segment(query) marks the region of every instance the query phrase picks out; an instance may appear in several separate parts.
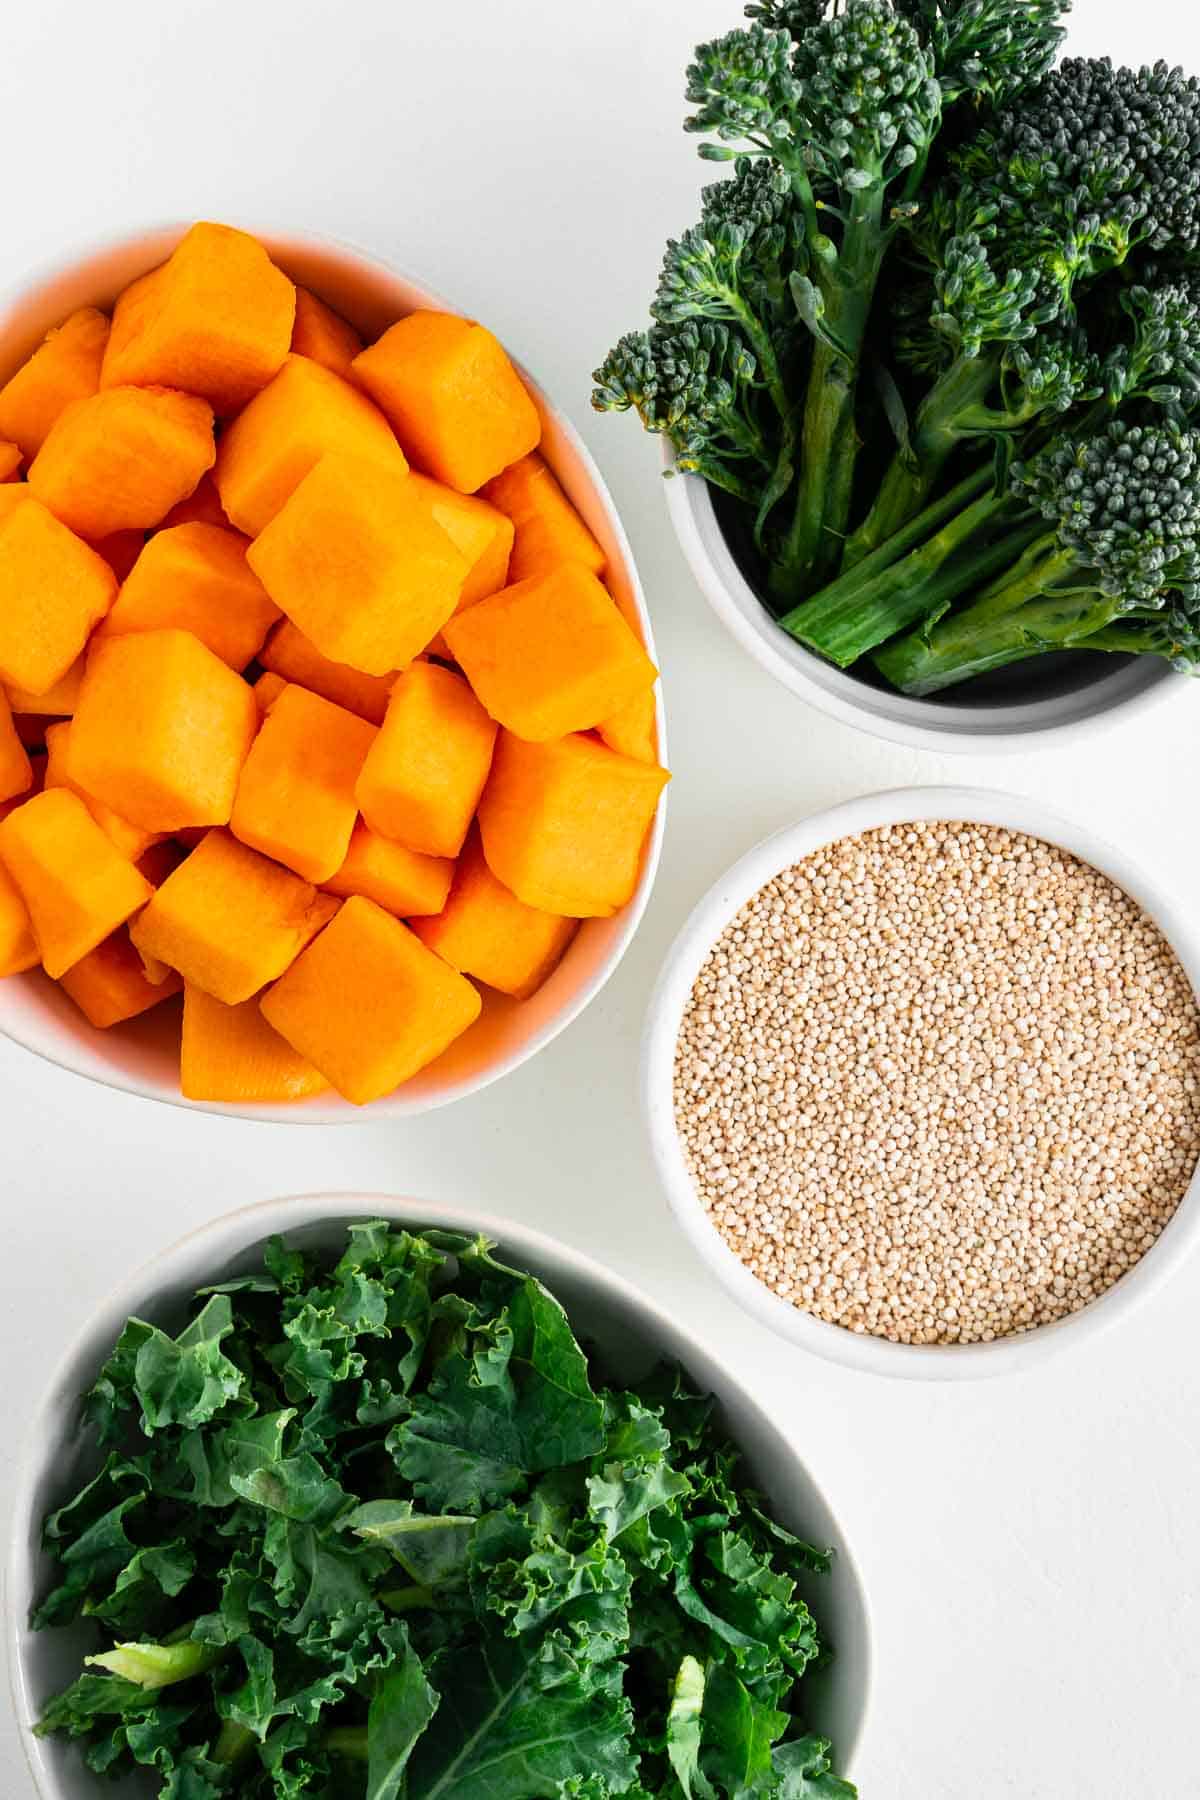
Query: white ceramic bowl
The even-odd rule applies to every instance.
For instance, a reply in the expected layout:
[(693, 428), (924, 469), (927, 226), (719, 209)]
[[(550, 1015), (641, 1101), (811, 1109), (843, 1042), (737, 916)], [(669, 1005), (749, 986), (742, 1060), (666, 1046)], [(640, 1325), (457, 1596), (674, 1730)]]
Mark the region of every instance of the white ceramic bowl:
[[(595, 996), (613, 972), (635, 931), (649, 896), (661, 847), (665, 804), (660, 804), (633, 899), (613, 918), (585, 922), (558, 968), (533, 998), (520, 1004), (489, 992), (479, 1021), (434, 1063), (396, 1092), (363, 1110), (329, 1095), (288, 1106), (210, 1104), (185, 1101), (178, 1090), (178, 1001), (105, 1033), (91, 1028), (64, 993), (39, 972), (0, 982), (0, 1032), (55, 1064), (109, 1086), (173, 1104), (257, 1119), (328, 1124), (417, 1114), (477, 1091), (521, 1064), (551, 1041)], [(0, 383), (30, 352), (48, 329), (81, 304), (109, 307), (127, 282), (163, 261), (187, 227), (173, 225), (98, 245), (0, 297)], [(397, 318), (418, 307), (459, 310), (417, 282), (353, 248), (323, 238), (286, 236), (246, 224), (286, 272), (324, 298), (368, 336), (375, 336)], [(653, 657), (654, 649), (646, 605), (629, 544), (603, 479), (574, 428), (525, 370), (520, 370), (543, 419), (542, 452), (607, 553), (613, 596)], [(661, 699), (658, 710), (658, 748), (666, 761)]]
[[(1117, 719), (1125, 720), (1166, 698), (1183, 694), (1189, 683), (1160, 659), (1149, 656), (1117, 661), (1085, 685), (1024, 700), (1003, 703), (916, 699), (868, 684), (819, 657), (781, 629), (767, 611), (739, 567), (719, 523), (708, 486), (698, 475), (673, 475), (666, 483), (669, 511), (680, 545), (709, 604), (738, 642), (783, 685), (828, 715), (883, 739), (916, 748), (945, 752), (993, 754), (1031, 750), (1072, 741)], [(670, 469), (673, 459), (668, 450), (664, 465)]]
[[(77, 1674), (87, 1632), (77, 1629), (32, 1633), (27, 1624), (30, 1606), (48, 1585), (51, 1567), (40, 1547), (40, 1523), (47, 1509), (62, 1502), (88, 1474), (88, 1454), (79, 1441), (79, 1401), (130, 1313), (164, 1324), (178, 1320), (194, 1288), (259, 1268), (261, 1246), (276, 1232), (305, 1247), (339, 1244), (349, 1221), (382, 1216), (413, 1228), (434, 1225), (497, 1238), (508, 1259), (540, 1276), (565, 1304), (575, 1326), (618, 1360), (621, 1372), (632, 1377), (663, 1358), (679, 1362), (701, 1389), (716, 1394), (731, 1433), (744, 1449), (754, 1477), (784, 1524), (836, 1552), (831, 1575), (801, 1577), (806, 1597), (837, 1657), (808, 1683), (813, 1726), (833, 1739), (840, 1769), (846, 1772), (863, 1728), (871, 1671), (870, 1631), (863, 1585), (830, 1507), (798, 1453), (712, 1348), (687, 1334), (651, 1299), (593, 1260), (534, 1230), (486, 1214), (414, 1200), (371, 1195), (319, 1195), (264, 1202), (212, 1222), (146, 1264), (97, 1307), (66, 1353), (34, 1417), (17, 1473), (7, 1588), (6, 1629), (14, 1699), (24, 1746), (41, 1800), (96, 1800), (106, 1789), (64, 1741), (34, 1739), (30, 1728), (47, 1698)], [(141, 1793), (132, 1782), (122, 1792)]]
[(1200, 1170), (1158, 1240), (1133, 1269), (1085, 1309), (1044, 1327), (990, 1343), (914, 1347), (855, 1332), (818, 1319), (777, 1296), (746, 1269), (710, 1221), (696, 1193), (684, 1161), (675, 1124), (672, 1087), (676, 1043), (682, 1017), (697, 975), (715, 941), (748, 900), (778, 873), (829, 843), (879, 827), (923, 820), (972, 821), (1022, 832), (1055, 844), (1101, 870), (1152, 917), (1174, 949), (1194, 989), (1200, 992), (1200, 931), (1192, 909), (1167, 893), (1128, 855), (1033, 800), (1000, 792), (966, 787), (926, 787), (873, 793), (829, 809), (771, 835), (735, 863), (700, 901), (672, 946), (651, 1000), (643, 1044), (642, 1079), (643, 1104), (656, 1164), (677, 1222), (712, 1274), (746, 1311), (789, 1342), (859, 1371), (894, 1377), (959, 1380), (1011, 1373), (1091, 1338), (1129, 1314), (1181, 1265), (1200, 1240)]

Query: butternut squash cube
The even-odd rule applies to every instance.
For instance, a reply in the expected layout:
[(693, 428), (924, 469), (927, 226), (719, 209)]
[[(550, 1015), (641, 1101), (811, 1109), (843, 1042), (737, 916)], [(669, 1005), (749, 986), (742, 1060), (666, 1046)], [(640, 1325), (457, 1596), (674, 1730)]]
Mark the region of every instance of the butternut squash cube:
[(455, 609), (461, 611), (503, 588), (508, 580), (509, 557), (513, 541), (513, 524), (503, 513), (477, 496), (462, 494), (415, 471), (410, 478), (417, 493), (424, 498), (435, 521), (447, 534), (466, 559), (469, 568)]
[(377, 725), (382, 723), (397, 670), (380, 676), (366, 674), (343, 663), (337, 663), (324, 656), (317, 647), (286, 617), (274, 630), (258, 657), (264, 668), (278, 677), (314, 692)]
[(296, 290), (296, 306), (291, 348), (294, 353), (307, 357), (340, 375), (347, 376), (354, 358), (363, 348), (363, 340), (354, 327), (317, 296), (299, 285)]
[(0, 442), (0, 484), (18, 481), (22, 458), (20, 446), (14, 443)]
[(314, 362), (292, 354), (272, 381), (246, 406), (222, 436), (215, 468), (215, 480), (223, 507), (237, 528), (256, 537), (277, 513), (308, 472), (326, 453), (341, 453), (379, 461), (401, 475), (407, 471), (406, 460), (385, 417), (365, 395), (340, 376)]
[(104, 1030), (138, 1016), (182, 990), (182, 981), (169, 969), (158, 984), (149, 979), (125, 929), (107, 938), (61, 975), (60, 984), (94, 1028)]
[(578, 929), (579, 920), (539, 910), (523, 903), (490, 872), (476, 833), (472, 835), (459, 861), (446, 907), (437, 917), (415, 919), (412, 928), (425, 944), (462, 973), (472, 976), (499, 991), (522, 1000), (532, 995), (552, 972)]
[(363, 764), (356, 791), (358, 806), (371, 829), (424, 855), (454, 858), (461, 849), (488, 776), (497, 729), (463, 678), (431, 662), (418, 662), (396, 679), (385, 721)]
[(489, 714), (508, 729), (532, 741), (542, 742), (593, 727), (652, 687), (658, 672), (598, 578), (580, 565), (566, 564), (545, 575), (516, 584), (451, 619), (444, 629), (445, 640)]
[(638, 695), (618, 712), (600, 721), (596, 729), (601, 739), (610, 748), (622, 754), (651, 763), (658, 762), (656, 704), (653, 689), (648, 689)]
[(667, 771), (615, 753), (591, 737), (576, 734), (539, 745), (502, 731), (498, 742), (492, 772), (478, 811), (484, 854), (493, 873), (527, 905), (573, 917), (610, 916), (631, 899), (637, 884), (642, 850), (662, 789), (670, 778)]
[(268, 710), (242, 771), (230, 824), (235, 837), (315, 883), (326, 882), (344, 863), (357, 815), (355, 784), (377, 729), (352, 713), (300, 687), (287, 685)]
[(89, 653), (83, 685), (72, 726), (70, 765), (72, 781), (131, 821), (155, 833), (229, 822), (239, 777), (260, 719), (250, 687), (189, 632), (166, 630), (121, 636), (95, 643)]
[(82, 537), (95, 541), (120, 530), (156, 527), (173, 505), (190, 493), (215, 458), (212, 411), (206, 400), (165, 388), (127, 387), (113, 387), (70, 405), (61, 413), (29, 469), (28, 486), (53, 514)]
[(513, 583), (549, 573), (563, 563), (578, 563), (600, 576), (606, 565), (605, 553), (565, 494), (555, 476), (541, 456), (534, 453), (519, 460), (485, 485), (483, 497), (508, 516), (516, 530), (508, 578)]
[(454, 315), (421, 309), (398, 321), (353, 361), (353, 375), (383, 410), (414, 465), (462, 493), (471, 493), (540, 443), (541, 425), (536, 407), (501, 344), (486, 327)]
[[(20, 891), (0, 860), (0, 979), (32, 969), (40, 963), (40, 954), (26, 905)], [(7, 815), (0, 806), (0, 824)]]
[(46, 972), (56, 979), (144, 906), (155, 891), (129, 860), (121, 856), (76, 795), (60, 788), (34, 796), (0, 823), (0, 858), (25, 901)]
[(96, 393), (110, 328), (108, 317), (93, 307), (77, 310), (49, 334), (0, 391), (0, 436), (14, 440), (28, 460), (36, 455), (57, 418), (70, 403)]
[(181, 1064), (181, 1093), (191, 1100), (230, 1103), (295, 1101), (328, 1090), (329, 1083), (267, 1023), (255, 998), (231, 1007), (189, 984), (184, 992)]
[(246, 541), (237, 532), (197, 522), (157, 531), (146, 543), (97, 634), (101, 638), (162, 629), (189, 631), (230, 667), (239, 671), (254, 658), (280, 614), (246, 561)]
[(121, 854), (137, 864), (152, 845), (159, 841), (159, 835), (129, 821), (89, 794), (72, 779), (70, 759), (71, 720), (64, 720), (45, 727), (46, 765), (43, 783), (46, 789), (63, 788), (73, 792), (81, 799), (95, 820)]
[(178, 387), (204, 397), (222, 417), (237, 411), (278, 371), (289, 349), (294, 320), (295, 292), (292, 282), (271, 261), (265, 249), (250, 235), (220, 224), (202, 221), (192, 226), (165, 263), (127, 288), (117, 301), (101, 375), (102, 388), (128, 385)]
[(355, 825), (346, 858), (336, 873), (323, 884), (327, 892), (346, 897), (357, 894), (370, 899), (400, 918), (441, 913), (447, 902), (455, 867), (452, 859), (423, 855), (376, 833), (361, 818)]
[(420, 942), (408, 928), (370, 900), (356, 896), (344, 901), (336, 918), (264, 996), (260, 1004), (266, 1020), (347, 1099), (362, 1106), (388, 1093), (436, 1058), (477, 1019), (482, 1005), (477, 989)]
[(469, 570), (465, 559), (410, 485), (407, 475), (369, 460), (337, 454), (324, 457), (302, 481), (248, 551), (248, 559), (274, 601), (326, 657), (372, 675), (384, 675), (410, 663), (451, 616)]
[(15, 685), (9, 685), (5, 690), (14, 714), (41, 715), (45, 717), (64, 718), (73, 714), (81, 689), (86, 657), (82, 652), (63, 676), (41, 695)]
[(106, 561), (57, 519), (31, 495), (0, 514), (0, 682), (34, 696), (44, 694), (65, 677), (82, 650), (93, 627), (105, 616), (117, 594), (117, 579)]
[(0, 803), (29, 792), (33, 785), (33, 770), (25, 747), (14, 724), (11, 705), (5, 693), (0, 689)]
[(232, 524), (223, 509), (211, 470), (203, 475), (191, 494), (172, 507), (161, 522), (161, 528), (166, 529), (183, 524), (197, 523), (217, 526), (232, 530)]
[(325, 926), (337, 910), (338, 902), (239, 842), (227, 832), (213, 830), (160, 886), (131, 931), (132, 942), (144, 958), (157, 958), (181, 974), (184, 980), (232, 1006), (248, 999), (285, 970), (313, 936)]

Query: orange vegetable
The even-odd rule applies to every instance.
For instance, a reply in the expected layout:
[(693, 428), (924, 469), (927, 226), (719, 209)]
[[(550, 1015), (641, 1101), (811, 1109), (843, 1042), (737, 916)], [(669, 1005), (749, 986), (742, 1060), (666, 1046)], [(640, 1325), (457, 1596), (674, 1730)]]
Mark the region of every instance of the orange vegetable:
[(81, 799), (95, 820), (121, 854), (136, 863), (158, 839), (157, 834), (127, 820), (88, 793), (72, 779), (70, 746), (72, 733), (71, 720), (46, 725), (44, 736), (47, 754), (44, 784), (46, 789), (63, 788), (72, 791)]
[(596, 729), (603, 742), (619, 753), (651, 763), (658, 762), (656, 704), (653, 689), (648, 689), (638, 695), (618, 712), (601, 721)]
[(99, 638), (164, 629), (188, 630), (230, 667), (239, 671), (256, 656), (279, 613), (246, 561), (246, 541), (234, 531), (206, 524), (187, 524), (158, 531), (148, 540), (98, 633)]
[(231, 820), (231, 831), (242, 841), (315, 883), (323, 882), (335, 874), (345, 860), (357, 814), (354, 786), (377, 729), (352, 713), (300, 687), (287, 685), (267, 712), (242, 771)]
[(20, 447), (14, 443), (0, 442), (0, 483), (14, 482), (18, 480), (22, 457)]
[(127, 635), (96, 643), (90, 651), (71, 736), (71, 773), (73, 781), (132, 821), (153, 832), (174, 832), (184, 827), (225, 824), (231, 815), (238, 779), (260, 720), (251, 688), (190, 633), (170, 630)]
[(238, 410), (278, 371), (288, 351), (294, 322), (295, 292), (292, 282), (273, 265), (263, 247), (247, 234), (222, 225), (202, 221), (192, 226), (164, 265), (136, 281), (118, 298), (101, 375), (102, 388), (128, 385), (178, 387), (204, 397), (222, 417)]
[(451, 315), (423, 309), (399, 320), (354, 360), (353, 374), (386, 414), (411, 460), (422, 470), (459, 491), (469, 493), (537, 446), (542, 432), (538, 411), (499, 341), (482, 325)]
[(444, 629), (445, 640), (489, 713), (508, 729), (529, 740), (541, 742), (593, 727), (653, 686), (657, 671), (598, 578), (580, 565), (564, 564), (548, 575), (518, 583), (453, 618)]
[(260, 1001), (264, 1017), (350, 1101), (363, 1105), (389, 1092), (440, 1055), (479, 1015), (482, 1000), (473, 986), (426, 947), (402, 923), (367, 898), (347, 898), (336, 918)]
[(466, 560), (469, 568), (455, 609), (461, 611), (504, 587), (508, 578), (509, 557), (513, 541), (513, 526), (504, 514), (477, 496), (463, 494), (414, 471), (410, 479), (416, 491), (427, 503), (433, 519), (447, 534)]
[(274, 516), (324, 454), (339, 453), (378, 461), (403, 475), (408, 465), (385, 417), (372, 402), (342, 377), (314, 362), (293, 354), (269, 384), (242, 411), (222, 436), (214, 476), (224, 510), (239, 529), (256, 537)]
[(455, 866), (451, 859), (420, 854), (371, 830), (364, 820), (356, 822), (346, 857), (338, 871), (323, 884), (327, 891), (345, 898), (356, 894), (370, 899), (402, 919), (441, 912), (447, 901)]
[(363, 348), (363, 339), (348, 322), (308, 289), (298, 286), (296, 290), (296, 306), (291, 348), (294, 353), (307, 357), (340, 375), (348, 375), (354, 358)]
[[(40, 955), (27, 908), (20, 891), (0, 860), (0, 978), (24, 972), (37, 966), (40, 961)], [(7, 815), (0, 804), (0, 824)]]
[(127, 931), (122, 929), (104, 940), (60, 976), (60, 984), (95, 1029), (107, 1029), (140, 1015), (180, 991), (183, 983), (172, 971), (166, 971), (161, 982), (156, 984), (148, 978)]
[(172, 507), (161, 522), (162, 529), (171, 528), (181, 524), (200, 523), (232, 529), (231, 522), (223, 510), (212, 473), (207, 471), (200, 479), (192, 493)]
[(578, 928), (578, 921), (525, 905), (491, 873), (476, 834), (472, 835), (461, 857), (446, 907), (437, 917), (416, 919), (412, 928), (425, 944), (461, 972), (472, 976), (499, 991), (524, 1000), (537, 990), (556, 966)]
[(81, 688), (86, 656), (81, 652), (62, 677), (43, 693), (37, 694), (11, 683), (5, 690), (14, 713), (42, 715), (46, 717), (69, 717), (74, 711)]
[(363, 764), (356, 791), (358, 805), (371, 829), (427, 856), (454, 857), (460, 850), (488, 776), (497, 729), (463, 678), (431, 662), (417, 662), (395, 681), (385, 721)]
[(76, 795), (60, 788), (34, 796), (0, 823), (0, 858), (25, 901), (46, 972), (56, 979), (147, 903), (154, 891), (129, 860), (121, 856)]
[(484, 852), (493, 873), (527, 905), (573, 917), (609, 916), (633, 897), (643, 848), (668, 772), (616, 753), (588, 736), (575, 734), (544, 744), (534, 744), (503, 731), (498, 741), (491, 777), (478, 810)]
[(248, 560), (277, 604), (326, 657), (373, 675), (384, 675), (411, 662), (452, 614), (468, 571), (465, 559), (431, 516), (405, 474), (360, 457), (328, 455), (310, 471), (248, 551)]
[(155, 527), (175, 503), (190, 493), (215, 456), (212, 410), (206, 401), (171, 389), (113, 387), (68, 406), (56, 421), (29, 470), (28, 485), (54, 515), (84, 538), (98, 540), (118, 530)]
[(4, 692), (0, 689), (0, 803), (29, 792), (33, 784), (32, 766), (24, 745), (13, 722), (12, 708)]
[(54, 423), (67, 405), (97, 392), (109, 328), (109, 318), (90, 306), (72, 314), (48, 336), (0, 390), (0, 435), (17, 443), (26, 458), (34, 458)]
[(605, 553), (563, 491), (557, 479), (539, 454), (534, 453), (519, 460), (485, 485), (482, 496), (508, 516), (516, 529), (508, 579), (514, 584), (524, 579), (549, 573), (563, 563), (578, 563), (600, 576), (606, 565)]
[(267, 670), (251, 686), (260, 715), (265, 715), (274, 702), (289, 684), (285, 679), (272, 671)]
[(329, 1083), (265, 1021), (256, 998), (231, 1007), (189, 984), (184, 993), (181, 1069), (181, 1093), (191, 1100), (230, 1103), (295, 1101), (329, 1090)]
[(288, 682), (293, 682), (376, 724), (382, 724), (396, 671), (379, 676), (366, 674), (345, 664), (331, 661), (288, 619), (283, 619), (273, 632), (259, 655), (259, 660), (268, 671)]
[(24, 496), (17, 505), (0, 512), (0, 679), (7, 688), (23, 690), (30, 695), (44, 694), (68, 674), (94, 625), (105, 615), (115, 598), (118, 584), (108, 563), (33, 498)]
[(213, 830), (160, 886), (131, 930), (132, 941), (144, 957), (157, 958), (179, 972), (186, 981), (230, 1005), (246, 1000), (283, 972), (337, 910), (338, 902), (234, 839), (228, 832)]
[(119, 582), (123, 582), (131, 571), (146, 542), (145, 532), (135, 529), (128, 529), (111, 533), (93, 544), (93, 548), (108, 562)]

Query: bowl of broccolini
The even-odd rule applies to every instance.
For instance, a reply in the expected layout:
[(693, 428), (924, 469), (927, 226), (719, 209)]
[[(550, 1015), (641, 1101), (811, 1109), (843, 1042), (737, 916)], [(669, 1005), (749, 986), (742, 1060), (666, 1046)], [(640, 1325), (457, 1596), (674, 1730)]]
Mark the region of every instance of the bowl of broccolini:
[(703, 590), (740, 641), (782, 681), (828, 711), (890, 738), (947, 749), (1026, 747), (1183, 689), (1175, 674), (1200, 671), (1200, 81), (1162, 63), (1134, 71), (1101, 59), (1057, 59), (1066, 0), (758, 0), (747, 25), (699, 48), (687, 74), (688, 130), (700, 134), (703, 159), (733, 165), (703, 191), (700, 223), (668, 243), (648, 329), (623, 336), (596, 372), (596, 409), (633, 412), (664, 441), (672, 518)]

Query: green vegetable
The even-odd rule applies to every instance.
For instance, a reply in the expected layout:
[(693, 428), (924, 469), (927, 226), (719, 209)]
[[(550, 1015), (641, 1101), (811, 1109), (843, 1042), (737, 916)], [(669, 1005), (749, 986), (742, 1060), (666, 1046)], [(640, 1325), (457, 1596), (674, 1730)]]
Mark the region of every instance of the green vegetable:
[(486, 1240), (398, 1231), (377, 1220), (353, 1228), (338, 1262), (270, 1245), (264, 1272), (200, 1294), (193, 1319), (178, 1336), (130, 1319), (87, 1398), (88, 1421), (105, 1456), (97, 1476), (45, 1521), (45, 1543), (60, 1577), (33, 1617), (41, 1629), (89, 1619), (103, 1639), (70, 1687), (48, 1704), (38, 1730), (72, 1736), (97, 1775), (152, 1770), (169, 1800), (540, 1800), (544, 1796), (681, 1800), (852, 1800), (854, 1790), (831, 1772), (828, 1744), (805, 1731), (803, 1675), (824, 1654), (795, 1577), (829, 1562), (768, 1517), (709, 1410), (674, 1371), (656, 1370), (633, 1391), (605, 1385), (557, 1302), (535, 1279), (498, 1262)]

